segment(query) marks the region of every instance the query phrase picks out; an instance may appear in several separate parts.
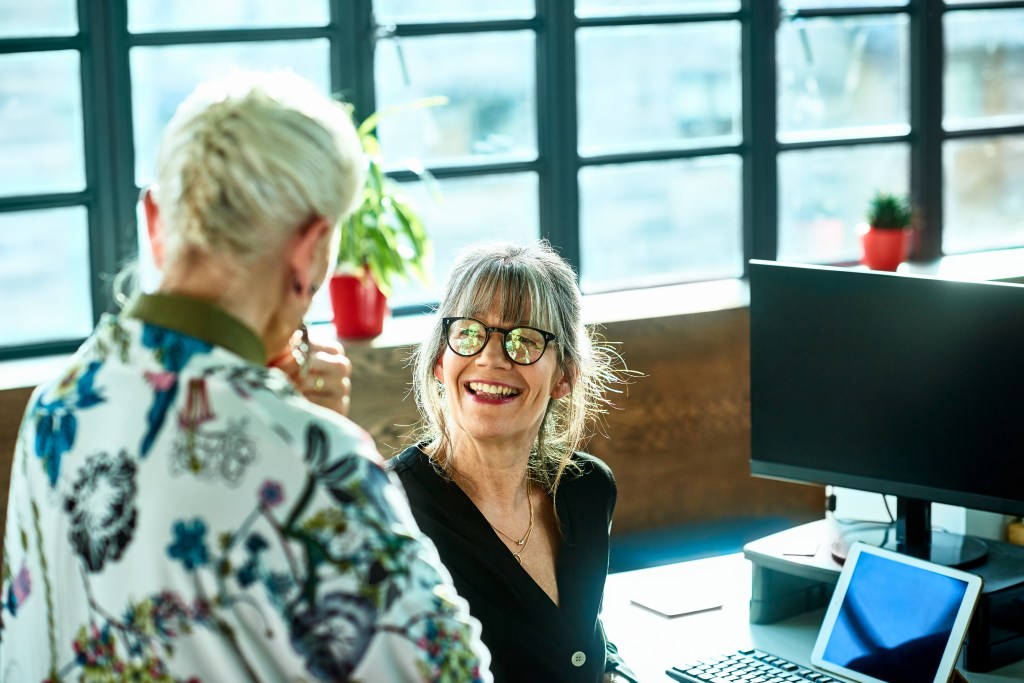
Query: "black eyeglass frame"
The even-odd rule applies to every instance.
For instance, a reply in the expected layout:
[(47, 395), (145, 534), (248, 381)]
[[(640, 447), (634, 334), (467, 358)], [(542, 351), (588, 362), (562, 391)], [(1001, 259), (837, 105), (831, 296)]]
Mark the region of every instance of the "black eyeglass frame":
[[(535, 364), (542, 358), (550, 342), (557, 340), (557, 335), (542, 329), (525, 325), (519, 325), (512, 328), (503, 328), (495, 326), (489, 326), (477, 319), (467, 316), (451, 316), (442, 318), (443, 331), (448, 348), (461, 357), (472, 357), (481, 353), (487, 345), (493, 333), (500, 333), (502, 337), (501, 347), (503, 352), (510, 361), (518, 365), (527, 366)], [(528, 329), (539, 333), (543, 338), (545, 343), (537, 357), (530, 362), (526, 363), (514, 359), (509, 352), (507, 346), (507, 336), (512, 330)], [(450, 326), (457, 320), (469, 320), (479, 324), (485, 332), (484, 340), (479, 349), (470, 354), (461, 353), (453, 346), (450, 336)]]

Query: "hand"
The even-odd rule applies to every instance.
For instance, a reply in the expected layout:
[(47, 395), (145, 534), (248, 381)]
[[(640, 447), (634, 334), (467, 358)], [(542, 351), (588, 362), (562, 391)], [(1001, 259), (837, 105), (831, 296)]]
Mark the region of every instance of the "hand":
[[(301, 393), (312, 402), (332, 410), (347, 417), (350, 404), (351, 384), (351, 362), (345, 354), (341, 344), (331, 341), (320, 343), (303, 339), (302, 332), (297, 330), (291, 341), (291, 348), (278, 356), (269, 364), (284, 371), (291, 379)], [(300, 351), (305, 345), (305, 351)]]

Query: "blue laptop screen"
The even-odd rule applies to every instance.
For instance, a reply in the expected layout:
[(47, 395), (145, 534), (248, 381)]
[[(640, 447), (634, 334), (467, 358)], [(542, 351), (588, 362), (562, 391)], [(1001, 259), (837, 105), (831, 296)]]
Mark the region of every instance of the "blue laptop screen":
[(823, 660), (892, 683), (931, 683), (934, 679), (967, 587), (964, 581), (865, 553), (859, 559), (823, 654)]

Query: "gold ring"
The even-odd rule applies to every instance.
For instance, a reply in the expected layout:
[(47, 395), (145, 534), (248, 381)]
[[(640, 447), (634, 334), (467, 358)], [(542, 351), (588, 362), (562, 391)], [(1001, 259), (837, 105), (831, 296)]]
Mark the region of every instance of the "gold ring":
[(325, 381), (323, 377), (317, 377), (314, 383), (314, 387), (315, 391), (322, 391), (325, 385)]

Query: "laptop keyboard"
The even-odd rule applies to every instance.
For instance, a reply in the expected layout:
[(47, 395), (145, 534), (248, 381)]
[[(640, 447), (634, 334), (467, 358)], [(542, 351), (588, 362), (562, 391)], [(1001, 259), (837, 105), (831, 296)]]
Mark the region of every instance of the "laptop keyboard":
[(669, 668), (666, 672), (671, 678), (686, 683), (809, 683), (842, 683), (840, 680), (797, 664), (788, 660), (757, 650), (742, 650), (732, 653), (704, 658), (683, 666)]

